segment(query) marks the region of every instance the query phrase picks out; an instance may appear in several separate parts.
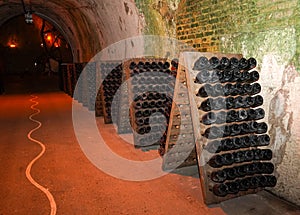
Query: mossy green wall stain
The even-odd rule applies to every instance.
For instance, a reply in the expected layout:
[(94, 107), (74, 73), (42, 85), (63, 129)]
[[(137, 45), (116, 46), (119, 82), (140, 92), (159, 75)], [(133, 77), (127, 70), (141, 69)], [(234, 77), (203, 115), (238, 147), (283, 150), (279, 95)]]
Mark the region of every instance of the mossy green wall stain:
[(138, 8), (140, 13), (143, 14), (145, 19), (146, 25), (144, 29), (144, 34), (153, 35), (157, 35), (175, 37), (176, 35), (176, 23), (174, 22), (175, 12), (178, 6), (180, 0), (159, 0), (161, 1), (155, 0), (135, 0), (137, 8)]
[(295, 64), (300, 73), (300, 29), (299, 0), (204, 0), (186, 0), (179, 10), (177, 18), (177, 38), (192, 45), (199, 51), (210, 51), (242, 53), (246, 56), (252, 56), (257, 57), (260, 62), (264, 55), (274, 54), (281, 64)]

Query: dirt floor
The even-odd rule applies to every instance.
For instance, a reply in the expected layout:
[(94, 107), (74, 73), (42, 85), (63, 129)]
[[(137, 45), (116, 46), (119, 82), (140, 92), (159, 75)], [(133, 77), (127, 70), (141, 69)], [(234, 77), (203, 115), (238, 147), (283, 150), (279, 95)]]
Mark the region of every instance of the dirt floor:
[[(50, 206), (45, 194), (32, 185), (25, 176), (25, 171), (28, 164), (41, 150), (40, 146), (28, 140), (27, 133), (37, 125), (27, 118), (34, 112), (30, 109), (31, 92), (37, 96), (41, 113), (33, 118), (42, 122), (42, 127), (31, 135), (46, 145), (46, 152), (34, 165), (31, 172), (33, 178), (51, 192), (57, 204), (57, 214), (77, 215), (90, 214), (94, 215), (103, 214), (126, 214), (130, 215), (147, 214), (160, 215), (175, 214), (194, 215), (199, 214), (216, 215), (227, 214), (231, 215), (250, 214), (278, 214), (283, 215), (300, 214), (296, 207), (278, 199), (266, 192), (228, 201), (210, 209), (204, 204), (202, 199), (199, 179), (196, 171), (194, 175), (188, 176), (178, 173), (172, 173), (150, 181), (138, 182), (125, 181), (108, 175), (97, 168), (90, 162), (82, 151), (76, 139), (72, 123), (72, 99), (67, 95), (57, 90), (56, 85), (50, 85), (51, 81), (45, 78), (36, 82), (17, 78), (6, 85), (7, 91), (5, 95), (0, 95), (0, 189), (0, 214), (6, 215), (15, 214), (50, 214)], [(102, 117), (96, 120), (103, 136), (109, 137), (111, 149), (125, 157), (135, 160), (158, 157), (157, 151), (141, 152), (117, 136), (112, 125), (104, 125)]]

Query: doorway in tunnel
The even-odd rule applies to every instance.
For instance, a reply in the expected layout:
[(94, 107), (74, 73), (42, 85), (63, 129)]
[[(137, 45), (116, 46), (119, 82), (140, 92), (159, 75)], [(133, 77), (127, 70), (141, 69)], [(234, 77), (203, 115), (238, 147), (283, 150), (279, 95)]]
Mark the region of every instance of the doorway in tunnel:
[(1, 91), (8, 94), (13, 93), (21, 93), (59, 90), (59, 65), (62, 63), (69, 63), (73, 62), (73, 57), (71, 48), (68, 42), (57, 28), (48, 21), (36, 15), (33, 15), (33, 24), (26, 24), (23, 14), (13, 18), (4, 23), (0, 28), (0, 61), (1, 83), (2, 87)]

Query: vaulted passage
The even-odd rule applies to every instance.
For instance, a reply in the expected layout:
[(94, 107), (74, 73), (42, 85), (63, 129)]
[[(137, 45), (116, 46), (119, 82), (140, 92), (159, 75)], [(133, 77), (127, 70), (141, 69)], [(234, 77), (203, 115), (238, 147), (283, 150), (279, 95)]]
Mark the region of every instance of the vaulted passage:
[[(300, 173), (300, 135), (298, 122), (300, 118), (298, 92), (300, 88), (299, 1), (295, 0), (243, 0), (74, 0), (2, 0), (0, 4), (0, 191), (0, 214), (105, 214), (109, 215), (120, 214), (160, 214), (257, 215), (300, 214)], [(249, 83), (257, 82), (255, 94), (261, 97), (261, 116), (249, 117), (242, 120), (265, 122), (266, 145), (260, 148), (272, 151), (268, 172), (276, 177), (275, 186), (264, 186), (262, 181), (257, 182), (257, 187), (230, 193), (230, 186), (236, 182), (241, 184), (244, 177), (236, 174), (232, 179), (228, 174), (223, 181), (212, 171), (199, 175), (210, 163), (203, 164), (204, 155), (199, 153), (206, 150), (211, 153), (203, 139), (197, 139), (197, 134), (211, 142), (210, 138), (220, 140), (223, 134), (201, 133), (200, 129), (213, 127), (211, 114), (202, 119), (199, 114), (206, 114), (197, 99), (222, 99), (222, 94), (215, 95), (200, 84), (212, 87), (241, 88), (241, 73), (249, 75)], [(218, 62), (213, 70), (212, 56), (228, 56), (230, 62), (226, 68)], [(236, 166), (253, 162), (239, 161), (230, 165), (210, 167), (226, 172), (230, 168), (237, 170)], [(194, 56), (207, 56), (207, 68), (201, 77), (200, 60)], [(255, 58), (255, 68), (248, 66), (241, 70), (240, 61)], [(165, 129), (153, 145), (148, 132)], [(221, 144), (212, 154), (235, 153)], [(257, 150), (257, 146), (252, 146), (249, 139), (244, 148), (235, 150)], [(252, 173), (248, 165), (246, 176), (260, 178), (258, 173)], [(222, 82), (226, 74), (232, 72), (232, 80)], [(240, 107), (230, 112), (249, 114)], [(216, 195), (216, 187), (225, 192), (226, 196)], [(227, 107), (217, 109), (218, 114), (234, 108)], [(208, 205), (210, 194), (218, 204)], [(211, 104), (206, 100), (207, 112), (212, 113)], [(155, 121), (161, 119), (159, 115), (163, 116), (162, 123), (155, 127)], [(218, 76), (220, 83), (208, 83)], [(177, 168), (169, 170), (165, 166), (175, 164)], [(226, 119), (223, 123), (240, 123)], [(110, 160), (111, 155), (118, 157), (117, 161)], [(206, 74), (210, 77), (205, 80), (199, 79)], [(184, 106), (188, 112), (178, 112)], [(189, 156), (180, 160), (183, 153)], [(173, 154), (166, 154), (175, 147)], [(239, 66), (233, 67), (235, 59)], [(234, 101), (239, 96), (233, 93)], [(155, 72), (165, 74), (158, 77)], [(144, 174), (148, 180), (140, 179)], [(192, 149), (183, 148), (190, 144)], [(122, 130), (123, 123), (128, 129)], [(258, 71), (255, 76), (252, 68)], [(240, 78), (233, 81), (235, 75)]]

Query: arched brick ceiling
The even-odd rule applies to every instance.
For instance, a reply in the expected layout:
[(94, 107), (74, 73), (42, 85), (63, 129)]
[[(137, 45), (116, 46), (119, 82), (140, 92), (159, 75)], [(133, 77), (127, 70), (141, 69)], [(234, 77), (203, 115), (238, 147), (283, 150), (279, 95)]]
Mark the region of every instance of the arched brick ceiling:
[[(75, 61), (87, 61), (103, 48), (122, 39), (139, 35), (141, 31), (139, 14), (133, 0), (50, 0), (25, 0), (26, 7), (30, 5), (35, 14), (45, 19), (50, 22), (58, 28), (71, 45)], [(9, 19), (24, 13), (21, 0), (4, 0), (0, 2), (0, 26)]]

